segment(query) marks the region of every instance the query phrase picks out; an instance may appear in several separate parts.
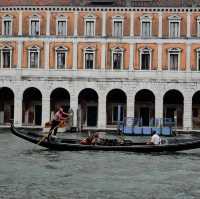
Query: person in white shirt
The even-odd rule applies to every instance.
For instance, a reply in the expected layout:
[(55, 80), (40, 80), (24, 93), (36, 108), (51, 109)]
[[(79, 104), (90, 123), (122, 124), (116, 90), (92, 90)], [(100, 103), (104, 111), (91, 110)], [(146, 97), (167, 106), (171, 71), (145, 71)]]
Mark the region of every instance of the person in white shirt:
[(153, 134), (150, 141), (146, 143), (149, 144), (157, 145), (161, 144), (161, 139), (159, 135), (158, 135), (156, 131), (153, 131)]

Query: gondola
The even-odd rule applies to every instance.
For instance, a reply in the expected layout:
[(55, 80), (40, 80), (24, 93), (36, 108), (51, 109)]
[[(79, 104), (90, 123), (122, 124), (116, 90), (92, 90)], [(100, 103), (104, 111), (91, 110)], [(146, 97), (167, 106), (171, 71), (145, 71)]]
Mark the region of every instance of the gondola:
[(136, 143), (129, 140), (124, 140), (126, 141), (122, 144), (118, 143), (114, 144), (96, 145), (84, 145), (80, 144), (80, 140), (76, 139), (57, 138), (53, 140), (48, 141), (47, 139), (43, 139), (45, 135), (32, 132), (24, 132), (17, 129), (11, 124), (11, 125), (10, 129), (13, 134), (21, 138), (30, 142), (52, 150), (63, 151), (80, 151), (84, 150), (103, 151), (117, 151), (138, 152), (144, 153), (163, 152), (173, 152), (178, 151), (189, 150), (193, 149), (200, 148), (200, 139), (194, 140), (188, 140), (175, 143), (155, 145), (148, 145), (143, 142), (144, 143)]

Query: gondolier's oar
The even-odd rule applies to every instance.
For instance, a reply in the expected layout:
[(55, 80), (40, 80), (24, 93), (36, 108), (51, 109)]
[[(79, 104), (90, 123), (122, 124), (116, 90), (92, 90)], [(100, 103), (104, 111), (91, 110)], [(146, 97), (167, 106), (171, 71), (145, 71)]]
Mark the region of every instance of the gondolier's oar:
[(38, 140), (40, 141), (36, 144), (38, 145), (51, 135), (54, 130), (58, 127), (59, 127), (60, 123), (52, 129), (48, 134), (43, 136), (41, 139), (42, 140)]

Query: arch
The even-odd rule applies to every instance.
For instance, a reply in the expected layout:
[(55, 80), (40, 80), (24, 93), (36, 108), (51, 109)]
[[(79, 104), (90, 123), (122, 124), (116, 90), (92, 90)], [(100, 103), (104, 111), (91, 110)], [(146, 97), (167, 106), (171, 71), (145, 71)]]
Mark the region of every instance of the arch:
[(123, 90), (119, 89), (111, 89), (107, 94), (106, 99), (107, 121), (107, 125), (112, 127), (117, 125), (119, 121), (123, 121), (126, 116), (127, 104), (127, 98), (126, 94)]
[(163, 99), (163, 110), (164, 126), (165, 124), (165, 120), (171, 120), (174, 126), (179, 128), (183, 128), (183, 113), (184, 99), (183, 95), (180, 91), (173, 89), (171, 89), (164, 94)]
[(65, 88), (59, 87), (57, 88), (56, 88), (51, 92), (50, 97), (50, 104), (51, 118), (53, 117), (54, 113), (58, 110), (61, 105), (66, 113), (67, 111), (68, 113), (70, 106), (70, 96), (69, 92)]
[(193, 94), (192, 99), (192, 128), (195, 129), (200, 129), (200, 118), (199, 120), (200, 116), (200, 91), (197, 91)]
[(37, 125), (41, 125), (42, 117), (42, 94), (40, 90), (34, 87), (30, 87), (25, 90), (24, 89), (23, 95), (22, 112), (22, 121), (23, 125), (33, 126)]
[(150, 126), (154, 125), (155, 121), (155, 97), (154, 93), (150, 90), (146, 89), (142, 89), (137, 92), (135, 96), (135, 114), (134, 114), (137, 121), (138, 125), (145, 126)]
[(14, 94), (13, 90), (8, 87), (0, 87), (0, 124), (4, 124), (3, 125), (10, 123), (11, 122), (9, 121), (14, 119)]
[(79, 128), (90, 127), (95, 127), (97, 126), (98, 110), (98, 95), (96, 91), (94, 89), (90, 88), (85, 88), (79, 92), (78, 99), (79, 108), (78, 109), (78, 122)]

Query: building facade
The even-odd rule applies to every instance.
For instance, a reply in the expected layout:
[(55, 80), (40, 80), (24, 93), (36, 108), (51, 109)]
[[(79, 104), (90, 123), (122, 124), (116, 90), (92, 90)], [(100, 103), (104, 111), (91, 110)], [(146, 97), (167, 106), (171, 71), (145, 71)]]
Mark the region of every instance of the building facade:
[(16, 126), (43, 126), (51, 117), (57, 108), (61, 105), (68, 111), (69, 107), (73, 112), (73, 125), (85, 128), (92, 127), (102, 129), (111, 128), (115, 126), (118, 120), (122, 120), (127, 117), (135, 117), (146, 126), (152, 125), (156, 118), (169, 118), (175, 121), (178, 128), (186, 130), (200, 129), (200, 8), (195, 1), (172, 1), (169, 5), (164, 1), (114, 1), (110, 0), (100, 1), (95, 0), (87, 1), (39, 1), (34, 0), (30, 5), (30, 1), (16, 1), (12, 3), (5, 1), (0, 1), (0, 122), (3, 126), (13, 119)]

